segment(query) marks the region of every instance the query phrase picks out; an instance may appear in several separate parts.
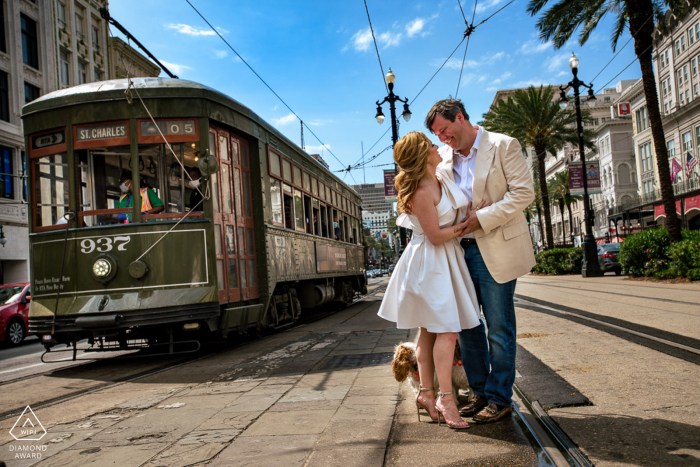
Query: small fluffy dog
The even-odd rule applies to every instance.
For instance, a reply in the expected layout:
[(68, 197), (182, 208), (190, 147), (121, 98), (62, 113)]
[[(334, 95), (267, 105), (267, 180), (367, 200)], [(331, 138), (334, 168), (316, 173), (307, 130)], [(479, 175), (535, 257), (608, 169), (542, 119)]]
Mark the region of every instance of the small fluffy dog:
[[(416, 354), (416, 343), (412, 342), (405, 343), (401, 342), (396, 346), (394, 358), (392, 362), (392, 370), (396, 381), (402, 382), (408, 379), (415, 394), (418, 395), (420, 387), (420, 382)], [(459, 345), (456, 344), (453, 362), (452, 377), (452, 386), (456, 401), (460, 394), (460, 390), (467, 393), (467, 399), (471, 399), (472, 394), (463, 366)], [(439, 386), (436, 373), (433, 382), (436, 397), (439, 390)]]

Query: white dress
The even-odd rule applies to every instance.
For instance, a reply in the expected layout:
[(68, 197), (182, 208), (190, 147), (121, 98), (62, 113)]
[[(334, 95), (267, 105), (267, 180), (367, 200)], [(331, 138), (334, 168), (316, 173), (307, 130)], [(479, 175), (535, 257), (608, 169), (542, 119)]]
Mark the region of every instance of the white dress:
[[(378, 315), (387, 320), (397, 323), (397, 328), (406, 329), (422, 327), (434, 333), (457, 332), (480, 325), (479, 310), (474, 286), (464, 259), (464, 252), (457, 238), (448, 241), (438, 246), (433, 245), (424, 234), (416, 217), (403, 213), (397, 219), (396, 224), (413, 230), (413, 235), (403, 254), (397, 264), (387, 287)], [(459, 207), (467, 205), (467, 199), (457, 185), (442, 171), (438, 169), (437, 176), (442, 186), (442, 198), (436, 207), (440, 228), (454, 225)]]

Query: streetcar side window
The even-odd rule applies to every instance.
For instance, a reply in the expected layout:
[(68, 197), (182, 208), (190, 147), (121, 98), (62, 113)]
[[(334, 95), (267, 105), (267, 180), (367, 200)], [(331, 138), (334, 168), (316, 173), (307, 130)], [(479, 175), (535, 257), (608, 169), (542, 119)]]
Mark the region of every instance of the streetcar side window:
[(283, 196), (284, 218), (284, 224), (285, 228), (294, 230), (294, 202), (292, 193), (293, 193), (291, 186), (283, 183)]
[[(123, 195), (120, 190), (120, 176), (130, 170), (130, 149), (127, 145), (107, 148), (99, 148), (87, 150), (76, 150), (75, 152), (80, 174), (80, 178), (78, 194), (78, 201), (80, 205), (80, 211), (103, 211), (119, 208), (120, 199)], [(119, 222), (115, 215), (108, 213), (97, 213), (83, 216), (81, 225), (89, 226), (109, 224), (115, 224)]]
[(296, 225), (296, 230), (303, 232), (305, 231), (304, 216), (304, 208), (302, 198), (302, 192), (296, 188), (294, 191), (294, 201)]
[(34, 185), (35, 189), (34, 200), (36, 208), (35, 227), (43, 227), (58, 224), (69, 207), (69, 190), (68, 161), (67, 154), (63, 153), (34, 159)]
[(323, 237), (328, 238), (328, 223), (327, 208), (324, 204), (320, 204), (320, 228), (321, 236)]
[(282, 197), (280, 181), (273, 178), (271, 178), (270, 183), (271, 203), (273, 224), (281, 226), (284, 226), (284, 218), (282, 202)]
[(305, 213), (304, 220), (304, 224), (305, 232), (310, 234), (314, 234), (313, 227), (313, 222), (311, 204), (311, 198), (305, 194), (303, 195), (304, 215)]
[(313, 217), (312, 215), (313, 229), (313, 233), (316, 235), (321, 236), (321, 229), (320, 225), (321, 222), (319, 208), (319, 203), (318, 199), (314, 198), (312, 200), (312, 209)]

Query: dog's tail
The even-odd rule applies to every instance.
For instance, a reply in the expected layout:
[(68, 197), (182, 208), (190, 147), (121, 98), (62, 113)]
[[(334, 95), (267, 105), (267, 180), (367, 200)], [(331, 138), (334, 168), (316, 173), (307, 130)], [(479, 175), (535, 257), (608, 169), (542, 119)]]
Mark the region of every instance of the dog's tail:
[(392, 370), (396, 381), (401, 382), (405, 381), (411, 370), (411, 349), (403, 345), (402, 341), (396, 346), (394, 358), (392, 362)]

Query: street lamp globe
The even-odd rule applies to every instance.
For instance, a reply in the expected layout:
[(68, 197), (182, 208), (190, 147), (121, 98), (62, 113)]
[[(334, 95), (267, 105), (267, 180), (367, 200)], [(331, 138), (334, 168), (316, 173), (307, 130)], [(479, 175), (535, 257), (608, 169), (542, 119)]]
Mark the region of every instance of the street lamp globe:
[(412, 115), (412, 114), (409, 109), (408, 104), (409, 103), (405, 103), (404, 105), (404, 109), (402, 115), (402, 116), (406, 122), (409, 122)]
[(391, 69), (389, 69), (389, 70), (385, 77), (386, 81), (388, 84), (392, 84), (394, 83), (396, 78)]
[(588, 106), (592, 108), (593, 107), (596, 105), (596, 99), (595, 94), (594, 94), (592, 89), (589, 89), (587, 98), (587, 102)]
[(561, 109), (566, 109), (568, 106), (568, 100), (564, 91), (561, 91), (560, 94), (559, 105)]
[(572, 51), (572, 55), (570, 59), (569, 60), (569, 65), (571, 69), (578, 69), (579, 65), (579, 61), (578, 59)]
[(384, 122), (385, 116), (384, 116), (380, 105), (377, 108), (377, 113), (375, 116), (376, 119), (379, 124), (381, 124)]

